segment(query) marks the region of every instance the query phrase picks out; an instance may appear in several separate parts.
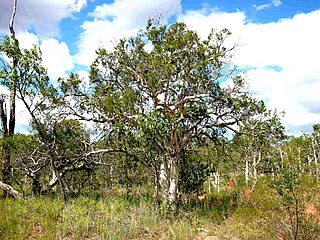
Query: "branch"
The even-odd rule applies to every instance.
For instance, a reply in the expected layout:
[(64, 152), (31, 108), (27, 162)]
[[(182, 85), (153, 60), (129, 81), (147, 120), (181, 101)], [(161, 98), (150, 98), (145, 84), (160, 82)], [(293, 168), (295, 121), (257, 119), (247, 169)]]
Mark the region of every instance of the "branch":
[(93, 151), (86, 153), (85, 157), (86, 156), (90, 156), (95, 154), (104, 153), (119, 152), (126, 152), (120, 149), (100, 149), (98, 150)]
[(195, 101), (193, 100), (198, 99), (210, 97), (210, 94), (194, 94), (196, 95), (188, 96), (187, 96), (180, 101), (175, 104), (175, 109), (179, 107), (180, 105), (185, 103)]
[(0, 98), (0, 115), (2, 126), (3, 136), (6, 136), (8, 133), (7, 124), (7, 120), (6, 105), (5, 100), (4, 98)]
[(16, 13), (17, 4), (17, 0), (14, 0), (13, 6), (13, 10), (9, 25), (9, 29), (11, 34), (14, 35), (15, 35), (15, 32), (13, 26)]
[(22, 199), (23, 197), (23, 195), (17, 191), (12, 188), (11, 186), (0, 181), (0, 189), (2, 189), (7, 193), (13, 197), (15, 198)]

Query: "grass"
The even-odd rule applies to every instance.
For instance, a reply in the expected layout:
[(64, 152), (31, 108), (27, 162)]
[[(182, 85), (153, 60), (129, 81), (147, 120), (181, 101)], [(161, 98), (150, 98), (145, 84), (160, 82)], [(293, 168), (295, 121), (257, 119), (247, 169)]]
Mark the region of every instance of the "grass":
[[(43, 197), (37, 197), (26, 200), (19, 200), (7, 198), (0, 198), (0, 240), (18, 239), (113, 239), (190, 239), (201, 240), (208, 236), (216, 236), (220, 239), (262, 239), (278, 239), (278, 234), (281, 223), (288, 223), (288, 219), (280, 197), (267, 183), (261, 180), (250, 195), (245, 187), (226, 190), (219, 193), (212, 193), (205, 204), (194, 206), (190, 208), (182, 207), (175, 214), (168, 214), (160, 208), (156, 208), (150, 199), (137, 196), (128, 197), (124, 194), (111, 192), (105, 198), (95, 199), (87, 197), (82, 197), (71, 199), (65, 204), (59, 198)], [(309, 188), (305, 184), (299, 191), (301, 202), (301, 213), (303, 217), (303, 205), (313, 203), (316, 207), (320, 207), (319, 200), (320, 192), (318, 187)], [(319, 221), (309, 221), (311, 216), (306, 216), (306, 221), (302, 222), (300, 226), (310, 231), (315, 231), (315, 237), (320, 230)]]
[(194, 239), (198, 232), (199, 224), (201, 218), (194, 219), (178, 217), (168, 216), (159, 213), (157, 209), (154, 209), (152, 204), (142, 201), (137, 204), (133, 204), (129, 201), (123, 198), (112, 198), (97, 200), (82, 197), (69, 201), (65, 206), (61, 200), (47, 198), (35, 198), (27, 200), (4, 199), (0, 200), (0, 239), (6, 240), (17, 239)]

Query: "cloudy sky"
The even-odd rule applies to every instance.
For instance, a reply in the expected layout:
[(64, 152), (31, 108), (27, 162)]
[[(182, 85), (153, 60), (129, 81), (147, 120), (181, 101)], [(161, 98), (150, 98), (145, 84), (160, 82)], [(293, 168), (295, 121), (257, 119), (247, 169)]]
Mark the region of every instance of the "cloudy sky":
[[(243, 0), (239, 1), (233, 0), (117, 0), (18, 0), (15, 29), (22, 47), (27, 48), (35, 44), (39, 44), (43, 53), (44, 64), (47, 68), (52, 80), (65, 76), (71, 71), (78, 72), (86, 79), (87, 74), (86, 70), (95, 57), (94, 52), (99, 45), (111, 49), (119, 38), (134, 36), (138, 30), (144, 27), (149, 17), (163, 16), (163, 20), (169, 24), (176, 20), (185, 22), (192, 29), (196, 30), (204, 38), (212, 28), (219, 29), (226, 27), (234, 33), (230, 41), (239, 45), (234, 57), (233, 62), (241, 68), (245, 70), (251, 91), (258, 97), (265, 100), (269, 108), (275, 108), (286, 113), (283, 121), (288, 131), (295, 134), (310, 131), (313, 123), (320, 123), (320, 32), (318, 25), (320, 21), (320, 0)], [(7, 34), (12, 8), (12, 0), (1, 0), (0, 5), (0, 35)], [(26, 118), (18, 117), (18, 130), (27, 125)], [(23, 114), (21, 107), (18, 114)]]

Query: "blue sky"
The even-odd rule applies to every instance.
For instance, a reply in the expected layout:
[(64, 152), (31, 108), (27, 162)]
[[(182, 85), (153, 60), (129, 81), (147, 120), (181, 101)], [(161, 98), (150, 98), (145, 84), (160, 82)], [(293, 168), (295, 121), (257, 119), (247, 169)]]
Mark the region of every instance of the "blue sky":
[[(18, 0), (18, 7), (15, 28), (22, 47), (28, 48), (35, 44), (40, 45), (43, 53), (44, 64), (48, 69), (49, 74), (52, 80), (66, 76), (71, 71), (78, 72), (86, 82), (88, 74), (86, 70), (95, 57), (94, 52), (101, 45), (111, 50), (119, 38), (128, 37), (136, 34), (139, 29), (143, 28), (148, 17), (163, 16), (163, 21), (170, 23), (176, 20), (185, 22), (189, 28), (197, 31), (201, 37), (205, 37), (212, 28), (220, 29), (226, 27), (234, 33), (227, 44), (238, 46), (233, 59), (234, 63), (240, 67), (247, 70), (246, 76), (250, 91), (258, 97), (266, 101), (268, 108), (276, 108), (280, 111), (284, 110), (286, 114), (283, 121), (289, 132), (297, 134), (306, 131), (310, 131), (313, 123), (320, 123), (320, 67), (319, 63), (320, 49), (319, 45), (320, 37), (318, 26), (320, 22), (320, 0), (261, 0), (257, 1), (245, 0), (202, 0), (196, 1), (186, 0), (39, 0)], [(0, 1), (0, 35), (7, 34), (13, 1), (9, 0)], [(18, 117), (18, 126), (27, 126), (27, 119)], [(24, 114), (24, 109), (18, 103), (20, 116)], [(5, 88), (0, 91), (5, 92)]]

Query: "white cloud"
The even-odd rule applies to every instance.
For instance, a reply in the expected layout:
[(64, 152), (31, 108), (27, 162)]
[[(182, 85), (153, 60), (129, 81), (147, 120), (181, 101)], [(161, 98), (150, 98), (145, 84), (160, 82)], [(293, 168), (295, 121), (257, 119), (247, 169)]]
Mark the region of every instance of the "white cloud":
[(264, 10), (265, 9), (273, 7), (271, 6), (278, 7), (283, 3), (279, 0), (271, 0), (270, 3), (263, 4), (258, 6), (256, 5), (252, 5), (255, 7), (256, 11)]
[(51, 39), (44, 40), (40, 46), (43, 56), (43, 64), (48, 70), (48, 74), (51, 79), (51, 80), (55, 81), (56, 80), (60, 77), (66, 77), (66, 71), (71, 71), (74, 67), (74, 65), (72, 57), (71, 57), (69, 49), (66, 43), (64, 42), (59, 43), (59, 41), (51, 38)]
[(257, 11), (263, 10), (271, 7), (271, 4), (269, 3), (267, 4), (260, 5), (258, 6), (254, 5), (254, 7), (255, 7)]
[[(56, 80), (59, 77), (63, 77), (66, 75), (66, 71), (72, 70), (74, 66), (72, 58), (70, 54), (68, 46), (63, 42), (60, 43), (51, 37), (59, 35), (59, 31), (58, 24), (63, 18), (72, 17), (72, 14), (80, 11), (87, 4), (87, 0), (48, 0), (44, 1), (40, 0), (24, 0), (22, 1), (18, 1), (17, 10), (14, 26), (21, 48), (31, 48), (34, 44), (38, 45), (41, 42), (41, 47), (43, 55), (43, 63), (46, 68), (48, 68), (48, 73), (52, 80)], [(12, 10), (13, 1), (5, 0), (0, 2), (0, 33), (7, 33)], [(23, 104), (19, 99), (16, 103), (17, 125), (17, 132), (25, 132), (30, 120), (30, 116)], [(0, 93), (4, 93), (8, 94), (8, 90), (0, 86)], [(37, 34), (32, 33), (34, 30)], [(42, 42), (39, 40), (43, 38)]]
[(102, 46), (111, 49), (120, 38), (129, 37), (135, 35), (139, 29), (144, 27), (148, 18), (162, 16), (164, 20), (171, 16), (180, 12), (181, 10), (181, 0), (142, 0), (138, 1), (124, 0), (116, 0), (112, 3), (108, 4), (106, 3), (97, 7), (90, 15), (94, 19), (91, 21), (86, 21), (82, 26), (84, 32), (81, 34), (79, 44), (79, 53), (74, 57), (79, 64), (86, 65), (90, 65), (94, 59), (97, 46)]
[[(48, 39), (44, 40), (40, 46), (43, 54), (43, 64), (48, 70), (48, 74), (50, 78), (54, 81), (59, 77), (66, 77), (66, 71), (72, 70), (74, 66), (72, 58), (69, 51), (68, 47), (65, 42), (60, 43), (55, 39)], [(17, 132), (26, 133), (28, 128), (31, 117), (21, 100), (17, 99), (16, 104), (16, 118)], [(28, 32), (23, 33), (19, 33), (17, 36), (18, 40), (24, 40), (19, 42), (22, 48), (31, 48), (34, 44), (38, 44), (38, 40), (37, 36)], [(4, 94), (9, 96), (9, 92), (7, 88), (0, 86), (0, 94)], [(81, 76), (85, 77), (85, 74), (81, 72)], [(7, 100), (7, 106), (9, 106), (9, 102)]]
[[(71, 17), (73, 12), (79, 12), (86, 4), (87, 0), (48, 0), (44, 1), (40, 0), (25, 0), (17, 2), (17, 11), (15, 19), (15, 25), (14, 25), (16, 32), (29, 30), (34, 29), (38, 34), (46, 36), (53, 36), (59, 34), (59, 30), (58, 25), (62, 19), (67, 17)], [(12, 9), (13, 1), (9, 0), (0, 1), (0, 31), (7, 32), (10, 19), (12, 13)]]
[(178, 20), (186, 23), (189, 28), (197, 32), (202, 39), (206, 38), (211, 29), (220, 30), (226, 28), (232, 31), (232, 35), (230, 41), (227, 42), (233, 44), (240, 41), (240, 37), (247, 20), (246, 19), (245, 13), (241, 12), (235, 12), (231, 13), (221, 12), (215, 8), (205, 8), (198, 11), (188, 11), (184, 14), (179, 16)]
[[(286, 111), (284, 123), (290, 130), (305, 129), (305, 126), (320, 122), (320, 97), (319, 93), (320, 85), (320, 73), (318, 61), (320, 54), (320, 48), (317, 46), (320, 41), (320, 36), (314, 27), (314, 22), (320, 22), (320, 10), (302, 14), (298, 14), (289, 19), (284, 19), (274, 22), (263, 24), (250, 23), (246, 18), (246, 14), (241, 12), (229, 13), (225, 13), (214, 10), (208, 13), (208, 9), (204, 15), (204, 10), (188, 12), (179, 18), (184, 21), (193, 29), (197, 30), (202, 37), (209, 33), (211, 28), (215, 28), (219, 29), (226, 27), (234, 33), (229, 43), (237, 43), (241, 46), (236, 50), (233, 62), (242, 68), (249, 69), (247, 73), (250, 89), (255, 94), (266, 101), (268, 107)], [(281, 1), (272, 1), (273, 6), (279, 6)]]
[(272, 4), (276, 7), (278, 7), (283, 3), (279, 0), (272, 0)]
[(38, 45), (39, 44), (39, 40), (38, 36), (34, 34), (27, 31), (25, 32), (19, 32), (17, 35), (17, 39), (19, 40), (19, 44), (21, 48), (25, 49), (29, 49), (33, 47), (34, 45)]
[(111, 4), (104, 4), (100, 6), (97, 6), (93, 13), (89, 14), (97, 19), (115, 18), (123, 24), (129, 28), (144, 25), (149, 17), (156, 17), (161, 15), (165, 18), (181, 10), (180, 0), (143, 0), (139, 1), (123, 0), (116, 0)]

